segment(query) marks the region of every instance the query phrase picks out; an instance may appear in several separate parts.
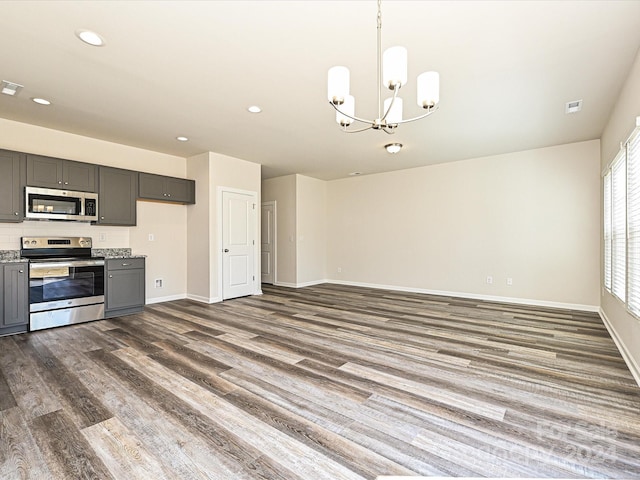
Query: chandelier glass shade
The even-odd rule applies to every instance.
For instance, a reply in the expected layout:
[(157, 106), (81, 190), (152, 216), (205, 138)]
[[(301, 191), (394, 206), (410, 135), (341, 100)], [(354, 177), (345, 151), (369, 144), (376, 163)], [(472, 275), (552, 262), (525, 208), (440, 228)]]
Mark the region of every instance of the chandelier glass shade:
[[(354, 133), (372, 129), (381, 130), (391, 134), (401, 124), (415, 121), (431, 115), (438, 108), (439, 100), (439, 73), (434, 71), (428, 71), (421, 74), (417, 77), (417, 105), (426, 112), (413, 118), (403, 119), (403, 102), (399, 94), (401, 87), (407, 84), (407, 51), (404, 47), (398, 46), (390, 47), (382, 53), (381, 48), (381, 0), (378, 0), (377, 31), (377, 82), (378, 102), (377, 107), (378, 117), (373, 120), (364, 119), (355, 115), (355, 99), (350, 93), (350, 73), (348, 68), (344, 66), (334, 66), (328, 70), (328, 100), (336, 112), (336, 121), (345, 132)], [(383, 88), (391, 91), (391, 96), (382, 101)], [(352, 129), (348, 128), (354, 123), (362, 128)]]

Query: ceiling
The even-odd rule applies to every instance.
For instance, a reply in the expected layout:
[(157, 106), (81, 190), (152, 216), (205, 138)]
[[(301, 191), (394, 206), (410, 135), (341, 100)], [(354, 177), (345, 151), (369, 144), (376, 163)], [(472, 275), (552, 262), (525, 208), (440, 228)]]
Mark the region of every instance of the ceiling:
[[(25, 85), (17, 96), (0, 95), (0, 117), (184, 157), (211, 151), (263, 164), (263, 178), (295, 173), (328, 180), (347, 176), (350, 172), (375, 173), (599, 138), (640, 46), (640, 1), (409, 1), (385, 0), (382, 5), (382, 45), (404, 45), (409, 51), (409, 83), (401, 90), (406, 116), (420, 114), (415, 102), (415, 77), (424, 70), (440, 72), (441, 108), (429, 118), (401, 126), (393, 136), (375, 130), (351, 135), (341, 133), (326, 97), (327, 70), (334, 65), (347, 65), (351, 72), (351, 92), (356, 98), (357, 116), (376, 117), (376, 1), (18, 1), (0, 2), (0, 78)], [(80, 28), (96, 31), (107, 41), (104, 47), (91, 47), (79, 41), (73, 33)], [(387, 155), (382, 146), (393, 141), (406, 145), (401, 154)], [(565, 115), (565, 102), (582, 99), (582, 112)], [(45, 97), (53, 103), (47, 107), (34, 104), (30, 97)], [(254, 104), (262, 107), (262, 113), (251, 114), (245, 109)], [(188, 136), (189, 142), (177, 142), (178, 135)]]

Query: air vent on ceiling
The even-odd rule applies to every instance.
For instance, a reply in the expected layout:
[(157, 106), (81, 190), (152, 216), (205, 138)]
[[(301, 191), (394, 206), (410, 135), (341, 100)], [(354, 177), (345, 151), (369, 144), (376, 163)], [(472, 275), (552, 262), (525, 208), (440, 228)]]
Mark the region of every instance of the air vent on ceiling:
[(8, 95), (13, 96), (24, 86), (14, 82), (6, 81), (7, 80), (2, 80), (1, 87), (1, 93)]
[(575, 101), (567, 102), (566, 105), (566, 112), (567, 114), (579, 112), (581, 110), (582, 106), (582, 100), (577, 100)]

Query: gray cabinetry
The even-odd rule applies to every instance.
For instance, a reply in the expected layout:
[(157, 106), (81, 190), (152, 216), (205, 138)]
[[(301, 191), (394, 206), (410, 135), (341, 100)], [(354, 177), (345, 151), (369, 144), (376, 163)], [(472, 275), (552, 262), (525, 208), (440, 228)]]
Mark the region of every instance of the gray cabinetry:
[(158, 200), (178, 203), (195, 204), (195, 181), (193, 180), (165, 176), (146, 173), (139, 173), (139, 198), (143, 199)]
[(105, 308), (105, 318), (109, 318), (117, 316), (141, 312), (145, 304), (145, 258), (126, 258), (124, 259), (107, 259), (105, 263), (106, 273)]
[(10, 263), (0, 264), (0, 335), (2, 335), (26, 332), (28, 328), (29, 316), (28, 291), (28, 265), (25, 261), (18, 263)]
[(25, 176), (25, 163), (24, 154), (17, 152), (4, 150), (0, 150), (0, 221), (5, 222), (20, 222), (23, 220), (24, 210), (23, 200), (24, 196)]
[(138, 181), (138, 172), (127, 170), (100, 166), (99, 171), (99, 210), (98, 223), (106, 225), (136, 226), (136, 205)]
[(92, 164), (37, 155), (27, 154), (27, 184), (31, 186), (92, 192), (96, 192), (97, 184), (97, 166)]

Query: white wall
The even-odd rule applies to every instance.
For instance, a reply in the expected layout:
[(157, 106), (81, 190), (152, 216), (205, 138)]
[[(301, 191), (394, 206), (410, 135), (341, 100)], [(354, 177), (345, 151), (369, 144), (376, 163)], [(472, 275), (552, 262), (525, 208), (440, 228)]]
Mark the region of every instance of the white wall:
[(262, 186), (262, 201), (276, 201), (276, 219), (277, 225), (276, 236), (277, 254), (276, 277), (274, 283), (278, 285), (297, 286), (297, 255), (296, 196), (297, 174), (263, 180)]
[[(596, 309), (599, 303), (599, 204), (599, 141), (591, 141), (380, 174), (330, 181), (327, 186), (327, 276), (332, 281), (399, 288), (419, 291), (452, 293), (459, 295)], [(493, 276), (493, 284), (487, 284), (486, 277)], [(507, 278), (513, 278), (513, 285), (507, 286)]]
[[(20, 236), (39, 235), (92, 236), (95, 248), (131, 248), (134, 253), (147, 255), (147, 301), (150, 302), (185, 296), (187, 290), (186, 247), (186, 206), (144, 202), (138, 202), (138, 227), (115, 227), (91, 225), (82, 223), (36, 222), (29, 221), (15, 224), (0, 223), (0, 249), (20, 249)], [(0, 148), (122, 168), (180, 177), (185, 177), (186, 163), (184, 158), (164, 154), (13, 121), (0, 119)], [(164, 281), (163, 289), (154, 288), (153, 280), (161, 277)], [(154, 243), (148, 240), (148, 233), (153, 233), (155, 237)], [(105, 235), (105, 241), (98, 240), (101, 233)]]
[[(602, 135), (601, 148), (601, 159), (603, 171), (612, 161), (619, 150), (620, 142), (625, 141), (635, 126), (636, 117), (640, 116), (640, 51), (637, 57), (623, 88)], [(627, 312), (625, 305), (605, 290), (602, 279), (603, 275), (599, 275), (602, 283), (601, 313), (628, 364), (635, 376), (636, 380), (640, 385), (640, 320)]]

